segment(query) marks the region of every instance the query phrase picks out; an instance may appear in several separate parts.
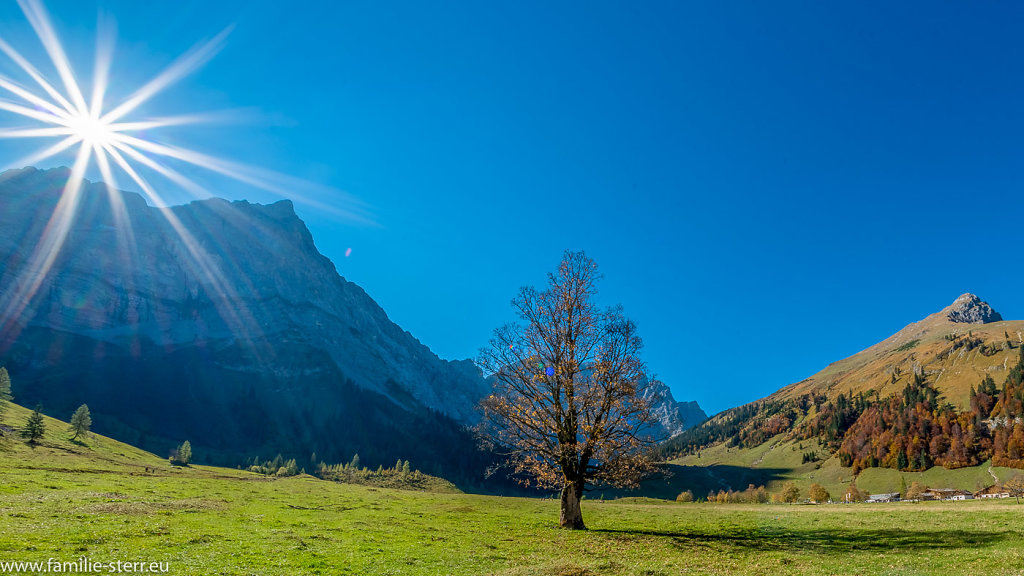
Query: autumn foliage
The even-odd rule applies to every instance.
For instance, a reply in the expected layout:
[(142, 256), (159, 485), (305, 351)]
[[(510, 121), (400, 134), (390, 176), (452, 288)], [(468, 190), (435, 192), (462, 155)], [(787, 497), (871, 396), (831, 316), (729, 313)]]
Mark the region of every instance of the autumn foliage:
[(620, 308), (600, 308), (594, 301), (600, 276), (595, 263), (581, 252), (567, 252), (556, 272), (549, 274), (547, 289), (523, 288), (513, 303), (520, 320), (497, 329), (490, 347), (482, 351), (480, 363), (493, 377), (493, 392), (482, 401), (483, 416), (479, 429), (499, 454), (504, 454), (516, 477), (527, 485), (562, 489), (560, 525), (569, 528), (585, 528), (579, 502), (588, 483), (632, 487), (655, 468), (652, 457), (654, 415), (651, 409), (659, 399), (657, 384), (640, 357), (642, 343), (634, 323), (625, 317)]
[[(1024, 353), (1022, 347), (1017, 365), (1010, 369), (1001, 389), (990, 376), (971, 389), (968, 409), (962, 412), (945, 400), (921, 370), (916, 370), (902, 392), (882, 398), (874, 391), (855, 394), (840, 394), (831, 399), (816, 393), (782, 401), (766, 400), (741, 407), (726, 415), (673, 439), (664, 450), (668, 456), (696, 452), (705, 446), (720, 441), (732, 446), (756, 446), (783, 432), (791, 439), (816, 442), (828, 452), (836, 454), (843, 466), (852, 467), (856, 473), (865, 468), (882, 467), (908, 471), (920, 471), (935, 466), (954, 468), (978, 465), (990, 459), (997, 466), (1024, 468)], [(958, 339), (952, 345), (981, 347), (985, 345), (968, 339)]]

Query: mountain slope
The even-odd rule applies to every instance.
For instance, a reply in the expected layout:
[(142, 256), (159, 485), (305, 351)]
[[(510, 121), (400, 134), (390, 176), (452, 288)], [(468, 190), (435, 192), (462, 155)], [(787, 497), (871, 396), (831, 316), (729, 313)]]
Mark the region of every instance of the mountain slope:
[[(1014, 350), (1004, 344), (1008, 341), (1015, 346), (1024, 343), (1024, 321), (1006, 321), (986, 303), (969, 293), (959, 297), (950, 305), (918, 322), (912, 323), (888, 338), (852, 356), (834, 363), (807, 379), (783, 388), (768, 398), (773, 399), (790, 399), (813, 392), (826, 394), (831, 397), (841, 393), (857, 393), (875, 389), (883, 396), (898, 392), (908, 383), (917, 367), (949, 401), (962, 408), (967, 407), (970, 389), (987, 376), (991, 376), (998, 382), (1004, 377), (1015, 356)], [(954, 347), (951, 336), (978, 338), (983, 345)]]
[[(255, 456), (272, 457), (279, 452), (301, 460), (316, 452), (321, 459), (337, 463), (359, 453), (365, 465), (392, 464), (396, 458), (408, 459), (425, 471), (438, 473), (484, 467), (486, 456), (475, 451), (473, 438), (462, 428), (477, 418), (475, 406), (490, 388), (472, 361), (444, 361), (398, 325), (358, 286), (341, 277), (332, 262), (317, 251), (311, 234), (287, 200), (267, 206), (213, 199), (167, 208), (151, 208), (137, 193), (110, 193), (103, 184), (85, 185), (62, 251), (45, 274), (30, 268), (68, 177), (67, 169), (41, 171), (31, 168), (0, 174), (0, 363), (12, 372), (16, 397), (27, 406), (41, 401), (48, 413), (63, 414), (86, 402), (97, 413), (98, 431), (161, 454), (187, 438), (212, 462), (234, 465)], [(668, 389), (661, 407), (664, 427), (673, 433), (704, 418), (700, 408), (674, 402)], [(40, 280), (30, 299), (21, 299), (35, 280)]]
[(330, 261), (317, 252), (310, 234), (287, 200), (266, 206), (212, 199), (164, 209), (150, 207), (137, 194), (119, 193), (123, 214), (100, 183), (85, 187), (64, 248), (26, 306), (14, 300), (33, 275), (28, 267), (68, 175), (65, 169), (42, 171), (31, 169), (6, 172), (0, 180), (0, 310), (18, 312), (0, 319), (0, 362), (11, 370), (16, 398), (28, 405), (41, 401), (50, 413), (61, 414), (86, 401), (97, 415), (98, 431), (160, 453), (188, 438), (214, 462), (236, 464), (254, 455), (271, 456), (278, 452), (306, 458), (314, 451), (328, 461), (342, 461), (361, 451), (364, 463), (393, 463), (399, 456), (423, 467), (459, 468), (474, 458), (473, 441), (460, 427), (474, 417), (474, 406), (487, 387), (472, 362), (445, 362), (393, 322), (362, 289), (340, 277)]
[(667, 456), (694, 454), (719, 444), (746, 450), (785, 440), (801, 443), (803, 464), (834, 456), (854, 472), (878, 466), (903, 470), (925, 470), (935, 465), (953, 468), (975, 465), (989, 459), (1001, 466), (1024, 467), (1024, 429), (1019, 420), (1024, 414), (1024, 321), (1004, 321), (988, 304), (972, 294), (964, 294), (944, 309), (902, 329), (893, 336), (857, 354), (833, 364), (812, 377), (782, 389), (764, 399), (719, 413), (704, 423), (675, 437), (661, 447)]

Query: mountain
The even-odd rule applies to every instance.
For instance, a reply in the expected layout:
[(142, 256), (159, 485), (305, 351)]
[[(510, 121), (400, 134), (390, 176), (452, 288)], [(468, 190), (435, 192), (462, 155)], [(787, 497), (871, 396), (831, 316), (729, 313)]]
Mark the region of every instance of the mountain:
[(58, 415), (86, 401), (94, 411), (98, 431), (158, 452), (187, 438), (214, 462), (234, 464), (250, 456), (282, 453), (339, 461), (361, 451), (364, 463), (391, 462), (399, 456), (422, 462), (460, 464), (450, 450), (457, 445), (472, 453), (472, 439), (460, 429), (487, 388), (472, 361), (446, 362), (394, 323), (361, 288), (341, 277), (331, 262), (317, 251), (310, 233), (287, 200), (266, 206), (212, 199), (169, 208), (153, 208), (133, 192), (111, 196), (103, 184), (86, 185), (62, 251), (23, 310), (15, 299), (34, 277), (27, 269), (67, 181), (67, 169), (42, 171), (31, 169), (6, 172), (0, 180), (0, 287), (0, 310), (5, 310), (0, 337), (0, 359), (13, 373), (16, 397), (27, 403), (41, 402)]
[[(918, 322), (912, 323), (888, 338), (852, 356), (834, 363), (809, 378), (781, 389), (768, 398), (777, 400), (794, 398), (807, 393), (822, 393), (832, 397), (841, 392), (854, 393), (876, 390), (883, 396), (900, 391), (917, 369), (950, 401), (961, 408), (968, 407), (970, 389), (988, 375), (1000, 381), (1017, 355), (1011, 345), (1024, 344), (1024, 321), (1006, 321), (987, 303), (974, 294), (966, 293), (957, 298), (952, 304)], [(969, 337), (974, 341), (981, 341), (976, 345), (958, 345), (951, 339)]]
[[(44, 274), (33, 268), (33, 252), (60, 222), (49, 222), (69, 174), (68, 169), (40, 170), (29, 168), (0, 174), (0, 362), (13, 373), (15, 396), (26, 406), (42, 401), (49, 413), (61, 415), (86, 402), (93, 411), (97, 431), (157, 453), (188, 439), (209, 462), (234, 465), (253, 456), (272, 457), (279, 452), (291, 457), (342, 462), (358, 452), (364, 465), (392, 464), (396, 458), (408, 459), (426, 472), (450, 474), (487, 463), (464, 427), (477, 419), (475, 406), (490, 388), (473, 361), (445, 361), (389, 319), (383, 309), (357, 285), (342, 278), (331, 261), (317, 251), (312, 236), (288, 200), (262, 205), (213, 198), (167, 208), (150, 207), (137, 193), (109, 192), (103, 183), (85, 185), (62, 250)], [(704, 413), (673, 401), (669, 392), (662, 407), (665, 429), (675, 431), (702, 418)]]
[(958, 297), (952, 304), (855, 355), (836, 362), (807, 379), (785, 387), (763, 399), (725, 411), (669, 440), (662, 448), (667, 456), (695, 454), (718, 444), (749, 449), (791, 441), (812, 449), (807, 458), (836, 457), (845, 465), (859, 469), (878, 466), (907, 470), (924, 470), (937, 463), (950, 468), (973, 466), (990, 458), (1000, 466), (1024, 466), (1024, 427), (1017, 422), (1024, 414), (1024, 321), (1006, 321), (982, 299), (969, 293)]

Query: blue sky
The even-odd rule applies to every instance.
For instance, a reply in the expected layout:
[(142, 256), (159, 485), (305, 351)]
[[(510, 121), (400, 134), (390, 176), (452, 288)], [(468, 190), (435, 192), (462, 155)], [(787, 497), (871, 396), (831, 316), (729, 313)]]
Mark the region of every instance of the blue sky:
[[(857, 3), (785, 2), (505, 3), (184, 1), (173, 3), (80, 0), (47, 3), (80, 74), (87, 80), (98, 11), (118, 22), (112, 91), (125, 93), (196, 42), (235, 24), (227, 46), (211, 63), (146, 106), (154, 115), (238, 107), (251, 112), (248, 123), (177, 130), (170, 137), (200, 150), (261, 165), (343, 191), (367, 203), (377, 225), (346, 221), (301, 204), (297, 208), (322, 250), (346, 278), (363, 286), (400, 325), (445, 358), (473, 357), (496, 326), (513, 318), (509, 302), (520, 285), (540, 283), (566, 248), (585, 249), (606, 273), (601, 298), (622, 305), (640, 327), (649, 364), (680, 399), (696, 399), (710, 413), (767, 395), (938, 310), (967, 290), (978, 294), (1008, 318), (1024, 318), (1020, 265), (1024, 124), (1024, 47), (1019, 36), (1024, 7), (1013, 3)], [(16, 5), (0, 6), (0, 34), (25, 52), (39, 51)], [(272, 195), (210, 178), (219, 195), (267, 202)], [(0, 152), (11, 161), (19, 149), (7, 141)]]

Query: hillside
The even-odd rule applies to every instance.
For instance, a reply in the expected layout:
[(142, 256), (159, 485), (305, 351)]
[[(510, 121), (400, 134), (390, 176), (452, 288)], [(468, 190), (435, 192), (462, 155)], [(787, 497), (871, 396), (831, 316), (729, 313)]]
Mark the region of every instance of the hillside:
[[(1024, 468), (1024, 322), (1003, 320), (986, 302), (967, 293), (942, 310), (851, 357), (835, 363), (810, 378), (784, 388), (767, 398), (720, 413), (701, 425), (675, 437), (661, 447), (665, 456), (679, 465), (696, 467), (690, 477), (700, 482), (701, 468), (727, 467), (741, 476), (755, 470), (772, 470), (767, 480), (820, 478), (820, 482), (835, 485), (869, 471), (868, 477), (893, 478), (877, 470), (931, 475), (970, 490), (980, 481), (995, 480), (990, 466)], [(938, 469), (957, 474), (939, 474)]]

